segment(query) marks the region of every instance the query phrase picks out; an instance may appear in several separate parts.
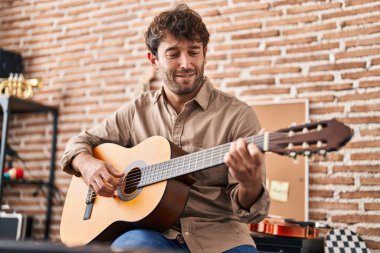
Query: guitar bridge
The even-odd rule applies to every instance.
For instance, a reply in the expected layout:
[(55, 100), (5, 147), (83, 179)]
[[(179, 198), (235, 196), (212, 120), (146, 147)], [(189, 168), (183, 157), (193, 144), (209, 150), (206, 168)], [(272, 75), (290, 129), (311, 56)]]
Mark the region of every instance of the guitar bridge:
[(86, 197), (86, 209), (84, 215), (83, 220), (87, 220), (90, 219), (93, 207), (93, 205), (95, 201), (96, 194), (91, 187), (90, 189), (89, 187), (88, 193)]

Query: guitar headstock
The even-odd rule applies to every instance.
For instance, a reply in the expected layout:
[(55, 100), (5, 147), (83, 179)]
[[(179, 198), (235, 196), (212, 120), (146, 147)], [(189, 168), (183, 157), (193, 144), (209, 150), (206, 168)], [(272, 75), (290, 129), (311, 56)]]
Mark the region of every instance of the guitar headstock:
[(349, 127), (333, 118), (332, 120), (323, 121), (307, 124), (300, 125), (282, 129), (270, 134), (269, 145), (269, 150), (272, 152), (293, 157), (300, 155), (309, 156), (313, 154), (317, 154), (324, 155), (328, 152), (337, 150), (346, 144), (352, 138), (352, 131)]

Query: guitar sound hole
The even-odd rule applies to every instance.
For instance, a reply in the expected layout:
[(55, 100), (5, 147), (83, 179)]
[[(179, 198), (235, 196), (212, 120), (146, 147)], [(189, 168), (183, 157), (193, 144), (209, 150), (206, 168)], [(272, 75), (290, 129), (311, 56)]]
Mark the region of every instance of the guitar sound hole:
[(140, 182), (141, 178), (141, 170), (138, 168), (133, 168), (133, 169), (129, 171), (127, 175), (125, 177), (124, 183), (125, 183), (122, 189), (123, 189), (123, 193), (127, 195), (130, 195), (136, 192), (138, 183)]

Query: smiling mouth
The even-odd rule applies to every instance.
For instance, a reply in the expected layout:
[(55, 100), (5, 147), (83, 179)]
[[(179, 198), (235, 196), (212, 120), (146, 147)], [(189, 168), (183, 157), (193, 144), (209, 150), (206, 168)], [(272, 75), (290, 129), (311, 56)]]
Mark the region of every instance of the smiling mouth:
[(189, 78), (193, 76), (195, 74), (193, 73), (191, 74), (186, 74), (180, 75), (176, 75), (176, 77), (183, 78)]

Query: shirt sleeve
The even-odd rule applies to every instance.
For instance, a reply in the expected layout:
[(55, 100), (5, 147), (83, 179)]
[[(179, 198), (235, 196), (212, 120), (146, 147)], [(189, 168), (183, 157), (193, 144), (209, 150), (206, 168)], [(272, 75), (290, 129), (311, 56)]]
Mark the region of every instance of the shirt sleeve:
[[(229, 183), (227, 190), (230, 191), (232, 206), (234, 213), (239, 216), (242, 221), (246, 223), (257, 223), (262, 220), (267, 216), (269, 212), (270, 202), (269, 193), (265, 185), (266, 179), (266, 169), (263, 165), (262, 176), (262, 191), (257, 199), (248, 210), (243, 209), (239, 204), (238, 199), (238, 191), (239, 185), (235, 178), (229, 173), (228, 177)], [(238, 118), (235, 122), (232, 132), (231, 141), (234, 141), (240, 138), (256, 135), (259, 131), (261, 127), (255, 112), (248, 105), (247, 108), (241, 112)]]
[(66, 145), (64, 153), (61, 160), (61, 168), (66, 172), (80, 177), (80, 173), (72, 167), (72, 160), (80, 153), (84, 152), (92, 154), (92, 149), (98, 145), (103, 143), (110, 142), (124, 146), (128, 146), (130, 142), (130, 131), (133, 121), (134, 109), (133, 102), (121, 107), (115, 112), (103, 120), (102, 122), (83, 132), (70, 138)]

